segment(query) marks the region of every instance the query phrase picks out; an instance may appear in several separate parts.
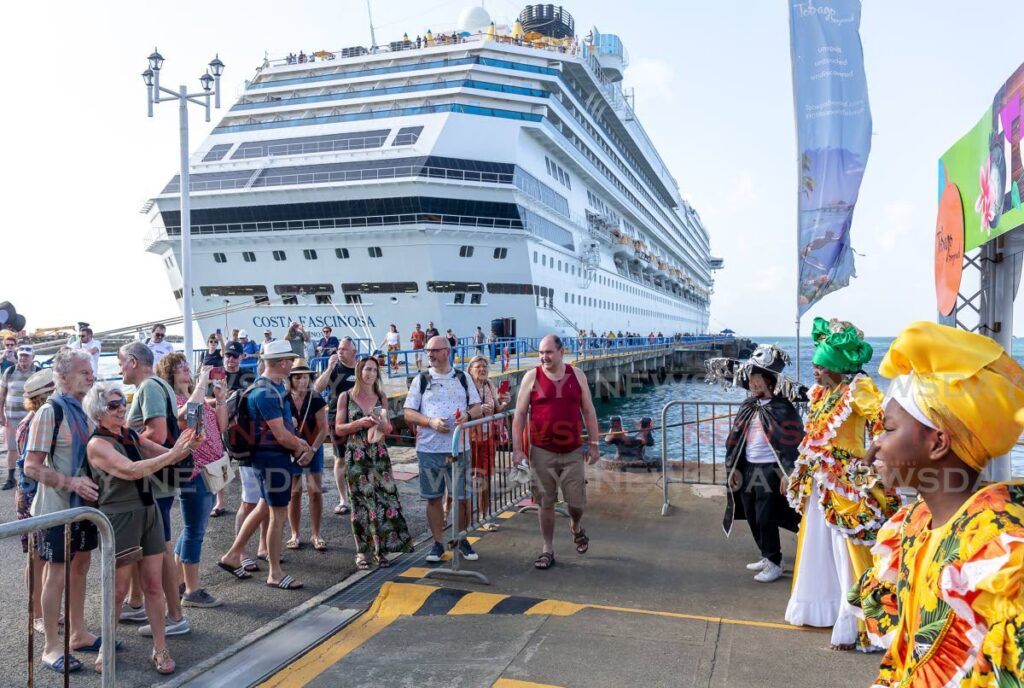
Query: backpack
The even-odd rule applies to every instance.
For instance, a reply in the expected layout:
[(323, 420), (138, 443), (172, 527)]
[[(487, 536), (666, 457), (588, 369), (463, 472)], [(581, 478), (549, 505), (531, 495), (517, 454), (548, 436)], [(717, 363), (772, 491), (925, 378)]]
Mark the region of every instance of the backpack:
[[(154, 473), (151, 480), (159, 486), (169, 488), (176, 488), (190, 479), (195, 467), (193, 456), (190, 452), (186, 457), (177, 463), (165, 466)], [(157, 383), (165, 400), (165, 422), (167, 430), (167, 436), (163, 446), (169, 450), (174, 445), (181, 433), (178, 423), (177, 402), (169, 393), (167, 388), (163, 384)]]
[[(429, 372), (420, 372), (417, 377), (419, 387), (420, 397), (424, 394), (428, 387), (430, 382), (430, 377)], [(470, 398), (468, 384), (468, 380), (464, 372), (461, 370), (454, 370), (455, 376), (462, 385), (466, 393), (467, 407), (468, 408)]]
[(230, 458), (238, 461), (240, 465), (247, 466), (251, 465), (251, 459), (253, 451), (259, 444), (260, 440), (258, 427), (253, 423), (249, 409), (248, 401), (253, 391), (259, 388), (268, 388), (272, 390), (277, 396), (283, 412), (285, 411), (284, 399), (273, 385), (260, 384), (259, 378), (243, 391), (236, 391), (231, 394), (226, 403), (228, 407), (228, 424), (222, 435), (223, 444)]

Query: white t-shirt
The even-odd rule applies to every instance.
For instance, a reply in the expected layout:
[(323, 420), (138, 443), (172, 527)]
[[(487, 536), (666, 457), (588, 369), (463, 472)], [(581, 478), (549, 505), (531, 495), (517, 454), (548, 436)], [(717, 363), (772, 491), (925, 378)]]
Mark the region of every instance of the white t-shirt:
[(69, 347), (73, 349), (81, 349), (87, 351), (92, 356), (92, 369), (94, 375), (98, 375), (98, 369), (101, 350), (101, 342), (93, 337), (87, 344), (78, 339)]
[(154, 358), (153, 364), (154, 368), (162, 357), (174, 352), (174, 348), (173, 345), (165, 340), (160, 342), (155, 342), (151, 340), (147, 346), (152, 351)]
[(398, 346), (400, 342), (400, 338), (399, 333), (388, 331), (386, 335), (385, 341), (388, 346)]
[[(746, 442), (746, 459), (748, 463), (759, 464), (775, 463), (776, 459), (773, 449), (770, 445), (760, 419), (759, 414), (755, 414), (748, 426)], [(764, 406), (769, 403), (770, 399), (757, 401), (760, 406)]]
[[(424, 374), (430, 375), (430, 381), (425, 392), (421, 396), (419, 376), (413, 377), (405, 403), (404, 408), (415, 410), (430, 418), (438, 417), (447, 419), (448, 428), (453, 428), (456, 409), (464, 416), (468, 413), (468, 406), (482, 403), (474, 382), (467, 375), (468, 401), (467, 406), (467, 390), (456, 377), (453, 369), (443, 376), (431, 369)], [(428, 453), (452, 453), (452, 434), (438, 432), (429, 427), (420, 427), (417, 434), (416, 451)], [(464, 450), (469, 450), (469, 432), (462, 432)]]

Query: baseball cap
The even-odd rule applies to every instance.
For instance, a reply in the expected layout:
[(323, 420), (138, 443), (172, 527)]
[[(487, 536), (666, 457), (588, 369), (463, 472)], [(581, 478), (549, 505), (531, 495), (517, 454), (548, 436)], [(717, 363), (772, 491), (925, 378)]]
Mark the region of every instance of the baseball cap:
[(240, 330), (238, 334), (239, 338), (243, 338), (248, 339), (248, 334), (246, 330)]
[(17, 349), (17, 353), (20, 357), (20, 355), (34, 356), (34, 348), (30, 345), (22, 345)]
[(237, 356), (241, 356), (244, 352), (243, 348), (241, 344), (237, 342), (232, 342), (227, 345), (225, 352), (226, 356), (228, 354)]

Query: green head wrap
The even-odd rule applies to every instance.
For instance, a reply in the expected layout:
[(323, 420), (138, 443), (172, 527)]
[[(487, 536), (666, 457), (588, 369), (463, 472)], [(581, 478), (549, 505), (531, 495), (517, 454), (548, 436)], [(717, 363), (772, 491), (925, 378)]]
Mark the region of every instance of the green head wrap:
[(812, 363), (833, 372), (841, 374), (850, 374), (858, 371), (872, 358), (873, 349), (863, 338), (863, 333), (850, 323), (833, 319), (829, 321), (819, 317), (814, 320), (812, 328), (812, 338), (815, 348)]

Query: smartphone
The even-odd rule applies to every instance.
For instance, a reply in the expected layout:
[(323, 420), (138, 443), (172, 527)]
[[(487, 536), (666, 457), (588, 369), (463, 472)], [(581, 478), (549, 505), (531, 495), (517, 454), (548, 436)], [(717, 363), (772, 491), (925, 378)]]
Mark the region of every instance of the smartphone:
[(226, 370), (222, 367), (213, 367), (210, 371), (209, 376), (210, 380), (226, 380)]
[(510, 389), (510, 380), (504, 378), (500, 384), (498, 390), (499, 395), (503, 395), (508, 393)]
[(221, 328), (217, 328), (216, 330), (216, 334), (221, 336), (222, 332)]
[(198, 402), (188, 402), (186, 406), (186, 427), (193, 429), (197, 435), (202, 433), (202, 408), (203, 404)]

